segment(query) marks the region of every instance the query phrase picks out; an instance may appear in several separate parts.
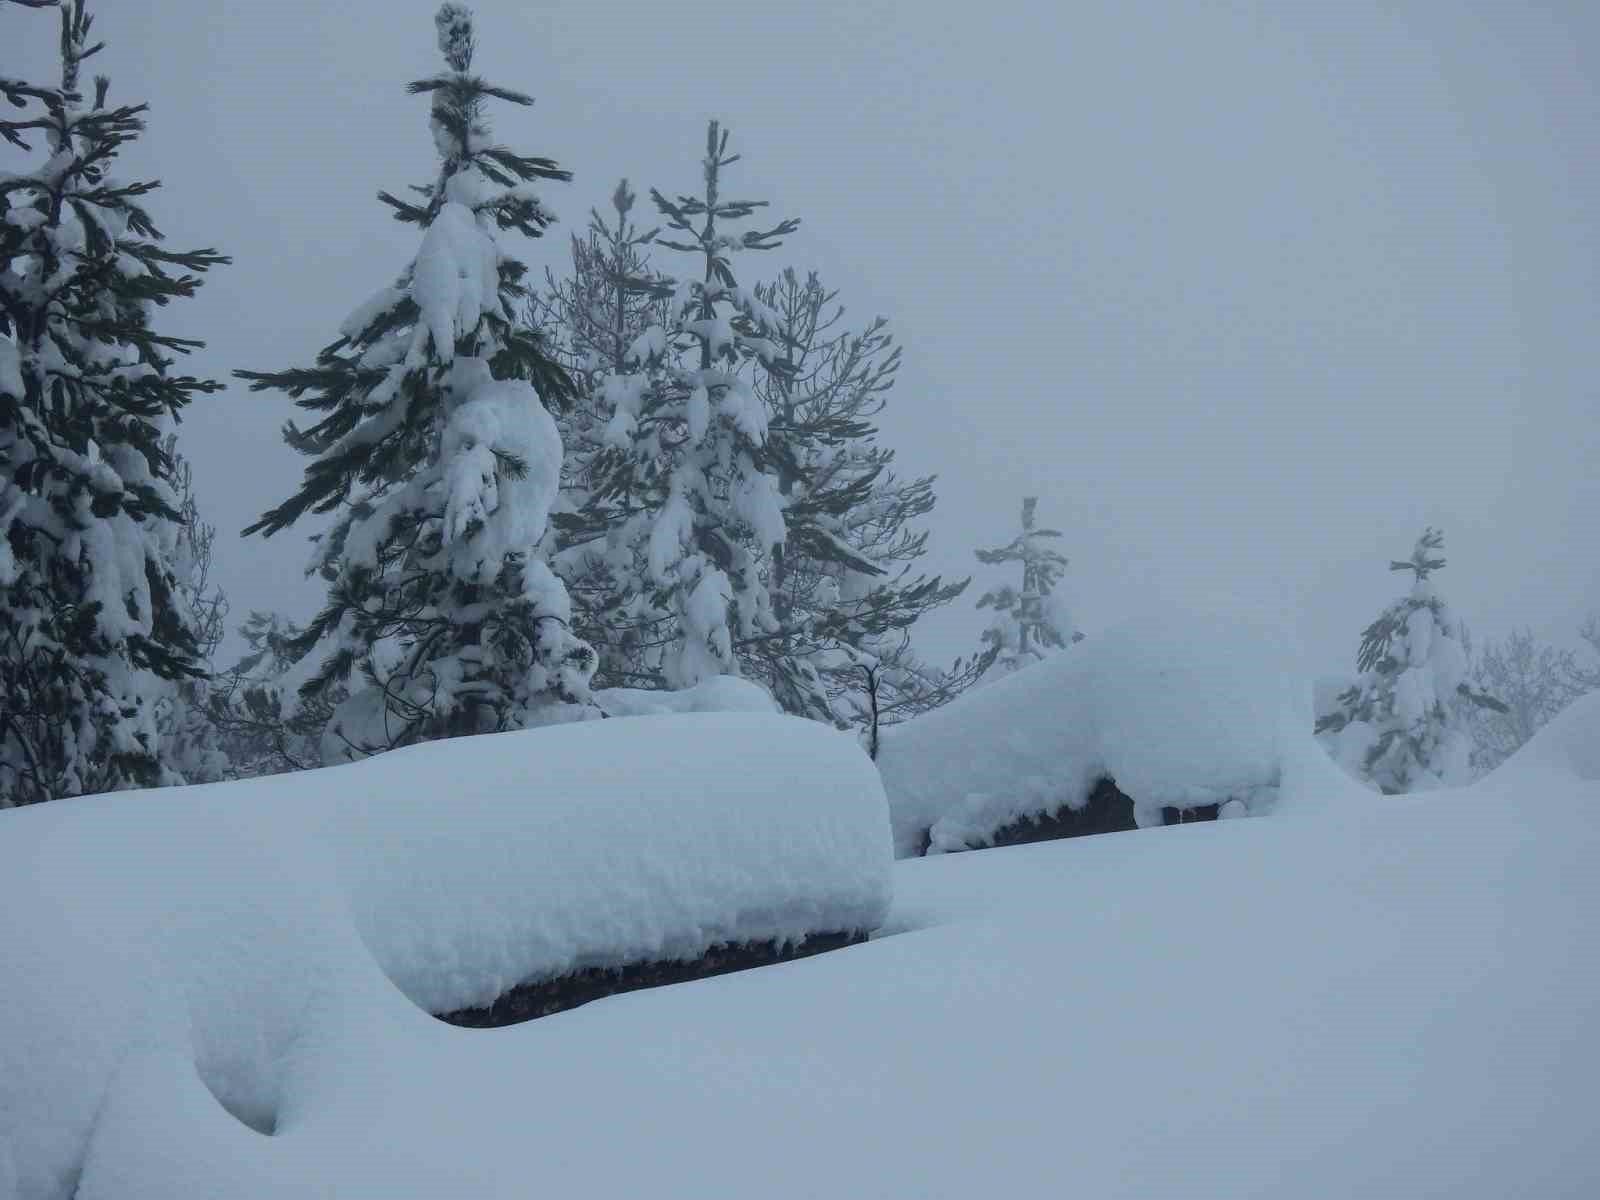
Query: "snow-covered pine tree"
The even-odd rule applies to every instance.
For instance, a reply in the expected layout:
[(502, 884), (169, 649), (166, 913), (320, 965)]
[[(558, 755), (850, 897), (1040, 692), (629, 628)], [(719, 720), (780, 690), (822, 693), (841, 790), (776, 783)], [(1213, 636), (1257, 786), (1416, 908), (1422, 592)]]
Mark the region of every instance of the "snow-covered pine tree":
[(168, 251), (142, 199), (160, 185), (156, 181), (120, 182), (110, 172), (121, 149), (143, 132), (146, 105), (108, 105), (109, 80), (97, 76), (85, 97), (83, 65), (104, 46), (90, 41), (92, 20), (83, 0), (59, 5), (61, 78), (54, 86), (0, 78), (0, 96), (24, 115), (0, 121), (0, 135), (16, 152), (43, 157), (28, 168), (0, 175), (0, 807), (68, 795), (181, 781), (164, 755), (156, 710), (177, 682), (203, 673), (194, 629), (179, 596), (173, 561), (179, 529), (166, 437), (184, 405), (221, 385), (171, 371), (177, 356), (200, 344), (155, 331), (153, 310), (196, 293), (199, 273), (229, 260), (210, 250)]
[(308, 429), (286, 426), (287, 442), (312, 458), (299, 491), (244, 531), (272, 535), (308, 512), (340, 514), (319, 542), (314, 567), (329, 583), (327, 602), (292, 648), (297, 654), (325, 644), (327, 654), (301, 690), (307, 702), (324, 701), (359, 668), (363, 682), (336, 711), (324, 743), (324, 757), (356, 756), (423, 739), (568, 719), (587, 698), (595, 654), (570, 632), (568, 594), (537, 552), (559, 484), (563, 445), (542, 398), (559, 406), (570, 396), (571, 383), (538, 336), (517, 320), (528, 299), (524, 265), (502, 244), (501, 233), (537, 237), (553, 219), (534, 194), (533, 181), (570, 178), (552, 160), (515, 153), (493, 142), (483, 108), (492, 98), (526, 106), (532, 99), (471, 74), (475, 38), (469, 9), (446, 2), (434, 18), (447, 71), (411, 84), (408, 91), (432, 97), (431, 127), (441, 166), (415, 204), (381, 192), (397, 219), (420, 228), (422, 245), (396, 281), (355, 310), (312, 367), (276, 372), (238, 372), (255, 390), (280, 389), (321, 417)]
[(608, 444), (606, 433), (617, 407), (618, 394), (632, 387), (630, 351), (649, 328), (668, 324), (668, 300), (661, 278), (650, 268), (649, 248), (659, 230), (641, 228), (631, 216), (637, 197), (624, 178), (613, 192), (609, 219), (593, 209), (585, 236), (572, 238), (572, 271), (563, 278), (547, 272), (547, 289), (537, 298), (531, 316), (535, 326), (546, 331), (576, 383), (576, 399), (558, 419), (566, 449), (561, 500), (551, 518), (556, 540), (551, 564), (573, 597), (573, 629), (596, 650), (599, 660), (594, 680), (596, 687), (661, 687), (663, 681), (645, 664), (646, 649), (672, 635), (671, 618), (640, 602), (645, 557), (634, 532), (650, 518), (646, 497), (631, 491), (632, 472), (617, 469), (619, 449)]
[(721, 172), (740, 157), (727, 152), (728, 134), (713, 120), (708, 128), (702, 195), (670, 199), (652, 188), (651, 197), (673, 237), (658, 237), (656, 244), (694, 257), (695, 274), (654, 288), (669, 300), (666, 324), (649, 327), (628, 351), (636, 371), (611, 383), (612, 415), (605, 434), (610, 448), (599, 488), (639, 504), (638, 515), (624, 526), (620, 543), (641, 554), (645, 572), (635, 591), (620, 598), (634, 619), (661, 623), (663, 635), (646, 650), (645, 666), (672, 687), (688, 687), (711, 675), (740, 673), (734, 643), (776, 630), (765, 578), (770, 556), (786, 537), (782, 505), (768, 449), (766, 412), (743, 369), (751, 360), (773, 361), (772, 314), (734, 276), (730, 256), (740, 251), (773, 249), (799, 225), (791, 218), (765, 230), (729, 231), (730, 224), (750, 217), (767, 202), (723, 199)]
[(988, 565), (1021, 564), (1020, 588), (1005, 584), (981, 595), (977, 607), (995, 609), (995, 619), (982, 635), (984, 644), (995, 655), (993, 673), (1009, 673), (1037, 661), (1076, 638), (1069, 618), (1054, 597), (1054, 590), (1069, 562), (1046, 541), (1063, 537), (1059, 530), (1036, 528), (1037, 497), (1025, 497), (1021, 506), (1022, 533), (1003, 546), (975, 551), (980, 562)]
[(935, 506), (932, 477), (901, 481), (891, 469), (894, 453), (878, 444), (874, 419), (884, 408), (902, 356), (882, 316), (856, 331), (844, 326), (844, 309), (814, 271), (803, 277), (787, 268), (773, 282), (756, 287), (756, 298), (774, 317), (772, 336), (781, 350), (772, 368), (757, 372), (757, 392), (767, 409), (769, 457), (775, 464), (787, 530), (786, 542), (773, 554), (769, 586), (777, 630), (735, 642), (744, 673), (764, 684), (786, 711), (844, 725), (871, 722), (890, 723), (929, 706), (955, 676), (929, 668), (912, 653), (909, 634), (916, 619), (960, 595), (968, 583), (911, 573), (925, 551), (927, 533), (912, 526)]
[(1357, 658), (1358, 678), (1338, 696), (1334, 710), (1317, 716), (1315, 731), (1327, 750), (1347, 771), (1388, 795), (1469, 783), (1471, 743), (1458, 697), (1476, 706), (1504, 712), (1505, 706), (1470, 682), (1459, 622), (1435, 591), (1431, 575), (1444, 567), (1443, 534), (1429, 526), (1416, 543), (1410, 559), (1390, 562), (1391, 571), (1410, 571), (1414, 578), (1408, 595), (1390, 604), (1364, 631)]

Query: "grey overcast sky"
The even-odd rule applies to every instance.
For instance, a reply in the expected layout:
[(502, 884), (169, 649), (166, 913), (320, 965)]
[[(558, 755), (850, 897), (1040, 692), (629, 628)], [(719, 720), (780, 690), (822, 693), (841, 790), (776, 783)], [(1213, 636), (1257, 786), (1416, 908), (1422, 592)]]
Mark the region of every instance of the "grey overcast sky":
[[(1078, 624), (1091, 633), (1125, 614), (1200, 593), (1234, 592), (1287, 614), (1319, 665), (1349, 667), (1360, 629), (1401, 585), (1386, 569), (1428, 522), (1445, 529), (1450, 564), (1440, 588), (1479, 635), (1523, 624), (1561, 641), (1600, 603), (1600, 4), (1466, 2), (1217, 3), (814, 0), (799, 5), (479, 0), (479, 69), (492, 80), (535, 94), (536, 108), (497, 114), (500, 140), (557, 159), (577, 177), (544, 193), (564, 224), (524, 251), (538, 269), (565, 258), (566, 237), (626, 174), (642, 192), (693, 190), (708, 117), (723, 119), (744, 156), (728, 188), (805, 222), (784, 250), (738, 264), (747, 283), (787, 265), (820, 270), (858, 321), (888, 315), (907, 359), (882, 430), (904, 473), (940, 475), (930, 568), (969, 574), (972, 546), (1009, 537), (1025, 492), (1064, 534)], [(101, 0), (98, 19), (115, 98), (151, 101), (150, 131), (126, 166), (166, 181), (153, 211), (176, 246), (216, 245), (236, 260), (163, 322), (210, 345), (194, 365), (211, 375), (308, 363), (349, 309), (401, 270), (417, 243), (373, 198), (432, 175), (425, 103), (403, 85), (437, 68), (431, 0), (273, 1)], [(218, 568), (239, 617), (252, 606), (308, 615), (321, 591), (299, 577), (307, 548), (298, 532), (241, 541), (232, 534), (295, 487), (303, 464), (277, 437), (289, 401), (236, 388), (195, 404), (183, 428), (209, 518), (224, 530)], [(0, 71), (48, 71), (54, 16), (6, 6), (0, 16)], [(943, 659), (975, 645), (982, 574), (962, 603), (930, 623), (924, 648)]]

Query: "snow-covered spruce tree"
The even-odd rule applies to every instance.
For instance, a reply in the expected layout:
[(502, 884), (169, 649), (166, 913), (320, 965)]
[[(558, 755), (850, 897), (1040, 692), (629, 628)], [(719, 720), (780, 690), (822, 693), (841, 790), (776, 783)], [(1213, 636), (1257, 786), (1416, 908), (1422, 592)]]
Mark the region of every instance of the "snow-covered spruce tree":
[(767, 409), (769, 455), (777, 474), (787, 535), (772, 557), (769, 587), (777, 629), (735, 642), (743, 673), (762, 682), (788, 712), (845, 725), (892, 722), (926, 708), (955, 677), (923, 664), (911, 650), (910, 629), (922, 615), (958, 597), (969, 583), (911, 573), (924, 553), (928, 534), (912, 526), (935, 506), (932, 477), (901, 481), (891, 469), (894, 452), (879, 445), (873, 419), (883, 410), (902, 357), (882, 316), (856, 331), (844, 326), (844, 309), (814, 272), (803, 277), (789, 268), (755, 294), (773, 318), (772, 335), (780, 350), (772, 368), (757, 372), (757, 392)]
[(633, 472), (618, 468), (617, 448), (606, 437), (620, 395), (634, 385), (630, 351), (649, 328), (668, 324), (669, 286), (649, 265), (649, 248), (659, 230), (641, 228), (631, 216), (637, 198), (625, 178), (612, 193), (610, 218), (592, 210), (585, 236), (571, 238), (572, 272), (561, 278), (547, 272), (547, 287), (535, 300), (530, 319), (547, 334), (575, 383), (576, 398), (558, 418), (566, 448), (561, 500), (551, 518), (556, 544), (550, 563), (572, 595), (573, 629), (595, 649), (599, 659), (594, 681), (597, 687), (661, 687), (660, 673), (647, 667), (645, 650), (671, 634), (671, 617), (640, 601), (646, 558), (634, 533), (650, 517), (646, 496), (632, 491)]
[(993, 674), (1006, 674), (1039, 660), (1076, 639), (1068, 617), (1053, 592), (1069, 561), (1047, 541), (1063, 536), (1059, 530), (1036, 528), (1037, 497), (1026, 497), (1022, 503), (1021, 518), (1022, 532), (1005, 546), (975, 551), (979, 561), (987, 565), (1020, 564), (1021, 572), (1020, 588), (1007, 583), (980, 596), (978, 608), (994, 608), (995, 618), (983, 634), (983, 643), (995, 654)]
[(151, 323), (154, 309), (195, 293), (198, 273), (229, 260), (209, 250), (170, 252), (142, 201), (158, 182), (119, 182), (110, 173), (120, 149), (141, 134), (146, 105), (108, 105), (109, 81), (97, 76), (88, 100), (82, 82), (83, 64), (103, 47), (89, 41), (92, 21), (82, 0), (60, 5), (61, 81), (55, 86), (0, 78), (0, 95), (23, 115), (0, 121), (0, 137), (34, 164), (0, 176), (0, 807), (83, 793), (180, 782), (163, 751), (156, 710), (178, 681), (202, 675), (198, 644), (173, 571), (179, 528), (166, 438), (182, 407), (220, 384), (171, 372), (176, 357), (200, 343), (158, 333)]
[(743, 368), (753, 360), (772, 363), (772, 314), (735, 278), (730, 257), (737, 251), (772, 249), (799, 224), (788, 219), (769, 229), (731, 232), (728, 226), (751, 216), (766, 202), (725, 200), (721, 193), (721, 173), (740, 156), (727, 154), (727, 133), (713, 120), (708, 128), (703, 195), (670, 200), (655, 189), (650, 194), (672, 237), (658, 237), (656, 244), (694, 257), (695, 274), (653, 290), (669, 302), (665, 324), (649, 327), (628, 351), (634, 372), (608, 383), (613, 410), (605, 435), (608, 446), (596, 487), (608, 496), (626, 497), (638, 509), (618, 533), (619, 559), (625, 550), (640, 556), (645, 574), (619, 599), (632, 617), (662, 632), (641, 650), (644, 666), (671, 687), (688, 687), (711, 675), (740, 673), (734, 643), (776, 630), (767, 585), (769, 555), (785, 538), (784, 515), (768, 449), (766, 412)]
[(354, 311), (313, 366), (279, 372), (238, 372), (257, 389), (281, 389), (320, 418), (306, 429), (286, 426), (287, 442), (312, 459), (299, 491), (244, 531), (272, 535), (308, 512), (340, 514), (320, 540), (313, 566), (329, 584), (327, 602), (291, 649), (297, 656), (324, 645), (326, 655), (300, 691), (308, 703), (324, 702), (359, 669), (361, 680), (334, 714), (324, 743), (324, 759), (357, 756), (424, 739), (570, 719), (587, 698), (595, 654), (568, 630), (568, 595), (537, 552), (559, 484), (563, 445), (541, 398), (563, 404), (571, 383), (539, 339), (517, 319), (528, 298), (524, 266), (501, 242), (505, 232), (537, 237), (552, 219), (531, 190), (533, 181), (569, 178), (549, 159), (521, 155), (492, 142), (483, 109), (491, 98), (526, 105), (531, 98), (490, 84), (470, 72), (474, 43), (470, 11), (446, 2), (435, 17), (446, 72), (411, 84), (410, 93), (432, 96), (431, 128), (441, 167), (416, 204), (380, 192), (398, 219), (421, 229), (421, 247), (399, 278)]
[(1391, 561), (1391, 571), (1411, 571), (1415, 579), (1408, 595), (1392, 603), (1364, 630), (1357, 658), (1358, 678), (1338, 696), (1333, 711), (1318, 715), (1314, 730), (1326, 749), (1347, 771), (1387, 794), (1462, 785), (1471, 780), (1471, 743), (1459, 698), (1475, 706), (1503, 711), (1505, 706), (1470, 683), (1459, 623), (1435, 591), (1431, 575), (1445, 566), (1442, 533), (1429, 527), (1418, 540), (1408, 561)]

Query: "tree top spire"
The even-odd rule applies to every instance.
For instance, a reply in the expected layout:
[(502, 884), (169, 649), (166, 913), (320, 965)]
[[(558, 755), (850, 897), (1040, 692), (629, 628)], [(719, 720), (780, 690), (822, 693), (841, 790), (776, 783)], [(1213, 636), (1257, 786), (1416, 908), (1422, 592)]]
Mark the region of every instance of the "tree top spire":
[(1425, 581), (1431, 572), (1445, 567), (1447, 561), (1442, 557), (1430, 557), (1430, 552), (1442, 550), (1443, 533), (1429, 525), (1416, 542), (1411, 559), (1404, 561), (1391, 560), (1390, 571), (1414, 571), (1417, 582)]
[(437, 11), (434, 18), (438, 33), (438, 45), (449, 66), (456, 72), (464, 72), (469, 69), (475, 47), (472, 11), (466, 5), (448, 0)]

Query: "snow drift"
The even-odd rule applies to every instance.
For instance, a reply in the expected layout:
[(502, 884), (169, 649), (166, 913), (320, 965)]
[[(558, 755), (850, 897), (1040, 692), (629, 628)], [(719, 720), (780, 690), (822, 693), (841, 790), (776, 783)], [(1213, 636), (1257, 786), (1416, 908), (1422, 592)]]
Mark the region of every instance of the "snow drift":
[(595, 704), (609, 717), (662, 715), (673, 713), (747, 712), (774, 713), (780, 709), (768, 692), (758, 683), (729, 675), (714, 675), (689, 688), (674, 690), (619, 688), (599, 689), (594, 694)]
[[(1600, 1168), (1594, 1113), (1600, 1058), (1592, 921), (1600, 899), (1600, 786), (1550, 761), (1500, 770), (1471, 789), (1337, 805), (1332, 811), (1093, 838), (898, 863), (887, 937), (802, 962), (614, 998), (532, 1024), (483, 1032), (450, 1028), (423, 1016), (361, 959), (360, 939), (322, 948), (309, 900), (279, 896), (277, 935), (241, 939), (230, 880), (262, 878), (243, 835), (182, 868), (187, 910), (127, 892), (127, 878), (160, 879), (149, 848), (189, 840), (171, 807), (138, 842), (88, 838), (63, 814), (0, 827), (49, 859), (53, 888), (5, 883), (7, 984), (26, 1001), (5, 1027), (0, 1099), (21, 1197), (72, 1196), (72, 1153), (85, 1161), (75, 1200), (262, 1199), (320, 1195), (524, 1200), (528, 1195), (749, 1197), (1095, 1197), (1099, 1200), (1348, 1200), (1349, 1196), (1450, 1200), (1594, 1196)], [(190, 1042), (250, 1055), (250, 1021), (231, 1031), (203, 968), (135, 977), (126, 965), (166, 937), (243, 985), (242, 954), (267, 952), (266, 980), (298, 970), (306, 997), (328, 996), (273, 1053), (283, 1077), (271, 1137), (258, 1136), (216, 1103), (216, 1066), (195, 1058)], [(166, 978), (210, 1024), (194, 1034), (169, 1019), (133, 1039), (99, 1019), (139, 1000), (126, 983)], [(86, 1083), (70, 1137), (57, 1135), (64, 1096), (56, 1072)], [(1600, 740), (1600, 711), (1591, 705), (1569, 744)], [(793, 724), (808, 758), (834, 753)], [(642, 733), (678, 718), (604, 723)], [(122, 981), (102, 1008), (95, 993), (104, 978)], [(225, 993), (248, 1014), (260, 1003), (245, 991)], [(354, 768), (298, 780), (358, 778)], [(37, 976), (17, 972), (19, 944)]]
[(890, 801), (897, 856), (915, 855), (925, 834), (936, 851), (976, 843), (1011, 821), (1084, 806), (1096, 781), (1108, 776), (1133, 800), (1140, 825), (1161, 824), (1161, 808), (1237, 803), (1244, 811), (1257, 814), (1283, 801), (1286, 777), (1296, 797), (1325, 801), (1353, 789), (1318, 761), (1326, 758), (1312, 740), (1309, 698), (1291, 641), (1268, 619), (1223, 603), (1157, 617), (1134, 619), (884, 733), (878, 763)]
[(1529, 775), (1538, 771), (1573, 775), (1582, 780), (1600, 782), (1600, 692), (1593, 692), (1576, 700), (1490, 774), (1494, 777)]
[[(357, 1043), (434, 1023), (425, 1014), (481, 1005), (517, 983), (637, 960), (692, 958), (718, 942), (802, 940), (812, 933), (876, 929), (889, 906), (891, 857), (884, 798), (870, 761), (848, 738), (811, 723), (770, 714), (717, 714), (601, 722), (427, 744), (346, 766), (245, 782), (64, 800), (0, 815), (0, 969), (8, 1008), (0, 1043), (0, 1197), (68, 1197), (107, 1094), (141, 1095), (159, 1079), (163, 1104), (216, 1105), (259, 1132), (292, 1127), (312, 1079), (339, 1075)], [(236, 1195), (232, 1188), (169, 1183), (167, 1195)]]

